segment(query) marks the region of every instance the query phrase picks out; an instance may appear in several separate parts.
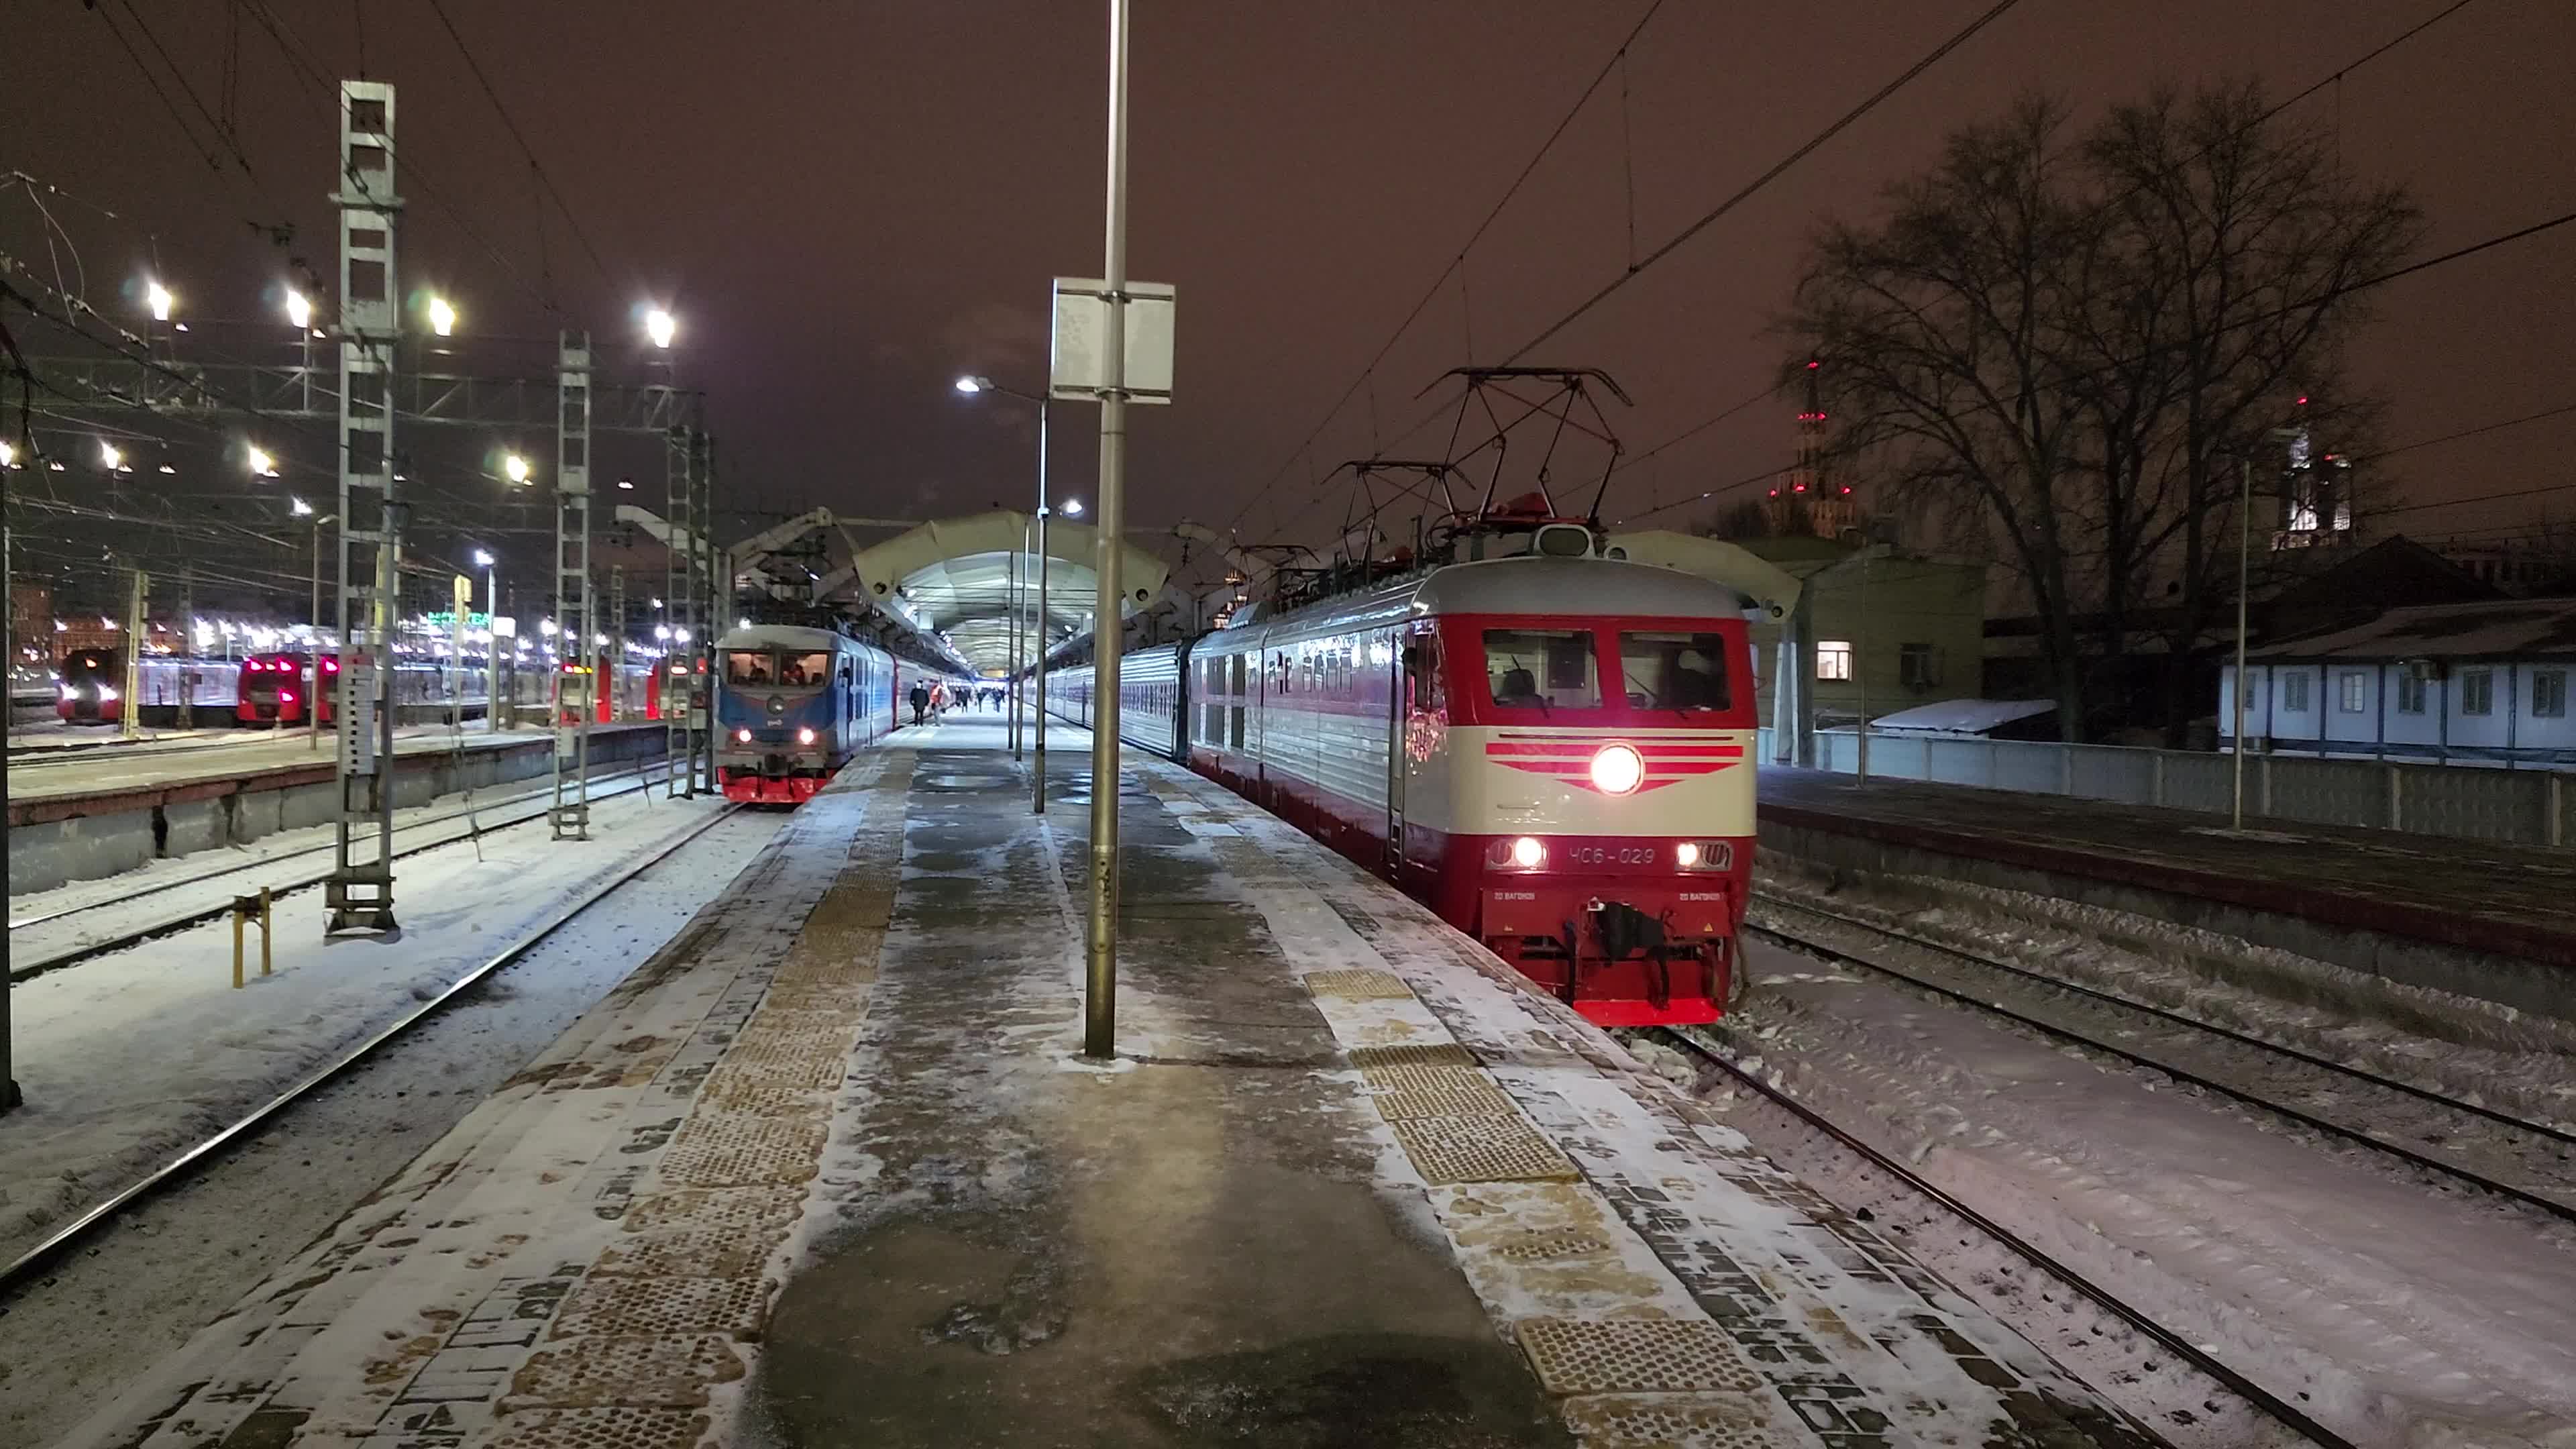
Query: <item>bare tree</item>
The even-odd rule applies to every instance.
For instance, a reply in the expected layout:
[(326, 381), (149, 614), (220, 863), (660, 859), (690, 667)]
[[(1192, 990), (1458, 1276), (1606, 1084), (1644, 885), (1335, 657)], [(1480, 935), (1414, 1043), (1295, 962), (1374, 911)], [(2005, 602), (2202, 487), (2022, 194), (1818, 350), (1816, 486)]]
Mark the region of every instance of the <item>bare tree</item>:
[(2167, 730), (2179, 730), (2190, 711), (2193, 651), (2232, 600), (2238, 471), (2277, 426), (2339, 427), (2348, 452), (2376, 405), (2344, 385), (2339, 340), (2363, 319), (2355, 285), (2393, 266), (2420, 234), (2420, 215), (2400, 191), (2346, 181), (2318, 137), (2277, 121), (2254, 86), (2228, 86), (2119, 106), (2077, 138), (2061, 101), (2037, 96), (1953, 135), (1933, 172), (1890, 188), (1886, 217), (1872, 226), (1830, 222), (1817, 233), (1783, 328), (1799, 352), (1824, 359), (1823, 384), (1842, 425), (1838, 449), (1868, 455), (1887, 492), (1938, 508), (1998, 556), (2027, 594), (2069, 738), (2088, 734), (2104, 665), (2116, 663), (2151, 602), (2165, 639)]

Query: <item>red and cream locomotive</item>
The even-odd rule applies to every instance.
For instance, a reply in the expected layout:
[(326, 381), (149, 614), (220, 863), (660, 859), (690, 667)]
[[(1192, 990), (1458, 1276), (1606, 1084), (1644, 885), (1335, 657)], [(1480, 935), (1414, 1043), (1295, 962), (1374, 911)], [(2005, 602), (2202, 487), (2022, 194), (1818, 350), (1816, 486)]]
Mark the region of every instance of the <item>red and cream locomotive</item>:
[[(1728, 1003), (1755, 839), (1755, 693), (1744, 594), (1700, 575), (1599, 556), (1600, 536), (1578, 522), (1547, 522), (1528, 529), (1526, 553), (1443, 566), (1207, 634), (1187, 645), (1140, 651), (1121, 662), (1122, 736), (1223, 783), (1393, 881), (1595, 1022), (1614, 1027), (1714, 1021)], [(1051, 671), (1049, 708), (1081, 724), (1090, 720), (1090, 669)]]

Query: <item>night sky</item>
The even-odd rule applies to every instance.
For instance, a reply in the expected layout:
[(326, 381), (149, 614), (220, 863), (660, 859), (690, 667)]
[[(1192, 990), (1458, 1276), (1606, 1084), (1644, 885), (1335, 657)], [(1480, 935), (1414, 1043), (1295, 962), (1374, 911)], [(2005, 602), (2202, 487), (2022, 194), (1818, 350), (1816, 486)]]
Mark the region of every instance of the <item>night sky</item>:
[[(400, 86), (400, 146), (438, 193), (407, 177), (403, 281), (456, 295), (475, 335), (549, 336), (542, 289), (606, 338), (629, 336), (634, 303), (662, 299), (682, 316), (683, 379), (707, 388), (730, 487), (763, 505), (926, 517), (1024, 497), (1034, 432), (1027, 408), (948, 391), (961, 369), (1027, 388), (1042, 380), (1048, 278), (1098, 272), (1106, 7), (1095, 3), (741, 4), (448, 0), (454, 19), (607, 265), (604, 277), (559, 215), (542, 212), (531, 171), (426, 3), (364, 4), (365, 74)], [(1644, 5), (1458, 0), (1290, 5), (1139, 0), (1135, 22), (1132, 274), (1179, 288), (1178, 405), (1136, 411), (1131, 517), (1241, 524), (1245, 538), (1322, 539), (1342, 511), (1339, 493), (1312, 507), (1317, 467), (1387, 446), (1426, 409), (1414, 396), (1445, 369), (1517, 346), (1627, 264), (1631, 167), (1638, 250), (1649, 250), (1982, 10), (1985, 0), (1756, 6), (1672, 0), (1466, 265), (1382, 364), (1374, 387), (1341, 411), (1305, 461), (1296, 449), (1641, 14)], [(2029, 0), (1532, 359), (1608, 368), (1638, 402), (1616, 420), (1637, 452), (1758, 389), (1780, 356), (1762, 329), (1784, 299), (1801, 233), (1823, 213), (1868, 214), (1879, 186), (1925, 163), (1943, 130), (2041, 86), (2091, 107), (2151, 85), (2255, 74), (2285, 96), (2440, 10), (2445, 0), (2173, 0), (2145, 7)], [(0, 170), (22, 169), (126, 220), (58, 206), (102, 306), (154, 256), (191, 315), (258, 318), (283, 257), (246, 225), (290, 212), (301, 252), (330, 268), (331, 121), (255, 25), (239, 28), (238, 135), (268, 195), (201, 160), (99, 17), (68, 0), (15, 0), (0, 41)], [(2566, 210), (2576, 141), (2576, 6), (2557, 0), (2481, 0), (2300, 105), (2296, 118), (2335, 128), (2353, 170), (2411, 186), (2431, 220), (2427, 255)], [(2576, 227), (2389, 286), (2354, 361), (2394, 402), (2387, 438), (2404, 443), (2576, 401)], [(2407, 502), (2568, 483), (2575, 414), (2393, 459)], [(1788, 404), (1754, 409), (1620, 478), (1612, 518), (1786, 461)], [(208, 107), (223, 106), (227, 5), (137, 3)], [(268, 0), (326, 69), (360, 71), (352, 5)], [(2422, 536), (2570, 514), (2576, 494), (2414, 512), (2388, 525)], [(1089, 494), (1095, 410), (1064, 405), (1056, 432), (1059, 491)], [(42, 236), (23, 197), (0, 194), (0, 247), (41, 258)], [(508, 258), (522, 284), (465, 235), (456, 211)], [(483, 342), (476, 371), (523, 367)]]

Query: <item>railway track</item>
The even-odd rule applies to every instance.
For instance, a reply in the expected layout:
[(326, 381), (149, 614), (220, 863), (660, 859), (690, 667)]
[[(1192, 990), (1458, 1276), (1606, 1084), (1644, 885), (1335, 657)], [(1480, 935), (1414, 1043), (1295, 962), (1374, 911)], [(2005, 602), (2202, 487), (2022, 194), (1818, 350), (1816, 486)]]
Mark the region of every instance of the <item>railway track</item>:
[(744, 808), (729, 803), (678, 837), (571, 903), (514, 943), (468, 971), (435, 995), (239, 1118), (78, 1216), (0, 1269), (0, 1304), (24, 1290), (61, 1256), (142, 1203), (186, 1181), (257, 1136), (269, 1124), (326, 1085), (402, 1042), (417, 1028), (535, 949), (560, 929), (595, 908)]
[[(49, 955), (23, 957), (12, 947), (8, 976), (11, 982), (22, 981), (226, 916), (231, 906), (227, 902), (174, 913), (116, 935), (65, 948)], [(13, 939), (17, 932), (85, 913), (117, 910), (141, 900), (307, 857), (331, 854), (336, 846), (326, 842), (150, 885), (107, 900), (59, 907), (8, 920)], [(551, 803), (551, 787), (406, 822), (396, 827), (397, 836), (465, 819), (470, 825), (463, 834), (442, 835), (395, 851), (394, 859), (401, 859), (548, 819), (548, 808), (486, 821), (482, 817), (541, 800)], [(662, 781), (651, 774), (650, 763), (596, 777), (601, 780), (632, 779), (633, 783), (589, 796), (595, 802), (652, 789)], [(275, 898), (310, 888), (328, 879), (327, 871), (269, 885)]]
[[(1860, 1159), (1885, 1188), (1916, 1199), (1930, 1209), (1928, 1216), (1950, 1218), (2058, 1281), (2107, 1316), (2145, 1336), (2193, 1372), (2198, 1405), (2214, 1412), (2223, 1400), (2233, 1400), (2237, 1413), (2268, 1422), (2295, 1438), (2328, 1449), (2357, 1449), (2353, 1442), (2314, 1418), (2297, 1404), (2262, 1387), (2186, 1337), (1916, 1173), (1912, 1167), (1831, 1122), (1736, 1060), (1726, 1040), (1703, 1027), (1653, 1028), (1650, 1033), (1716, 1066), (1801, 1129)], [(2064, 1323), (2050, 1323), (2042, 1335), (2072, 1332)], [(2226, 1442), (2247, 1442), (2232, 1433)], [(2204, 1430), (2214, 1426), (2195, 1418)]]
[[(2108, 992), (2063, 980), (1861, 918), (1767, 895), (1756, 898), (1768, 910), (1798, 914), (1877, 937), (2025, 988), (2032, 987), (2147, 1030), (2088, 1031), (1971, 989), (1773, 925), (1745, 926), (1792, 948), (1872, 972), (2081, 1048), (2155, 1071), (2340, 1140), (2357, 1143), (2447, 1180), (2531, 1207), (2563, 1220), (2576, 1221), (2576, 1134)], [(2227, 1054), (2250, 1054), (2270, 1068), (2286, 1062), (2321, 1084), (2302, 1105), (2177, 1060), (2183, 1050), (2156, 1051), (2139, 1043), (2175, 1034), (2220, 1043)], [(2390, 1122), (2411, 1122), (2416, 1130), (2400, 1134)]]

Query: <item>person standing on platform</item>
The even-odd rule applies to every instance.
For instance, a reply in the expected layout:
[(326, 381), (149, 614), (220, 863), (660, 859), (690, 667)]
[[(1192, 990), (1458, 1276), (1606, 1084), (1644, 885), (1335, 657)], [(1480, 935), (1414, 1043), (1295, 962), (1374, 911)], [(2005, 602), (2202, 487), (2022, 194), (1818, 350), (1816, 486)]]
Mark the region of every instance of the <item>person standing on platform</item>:
[(909, 692), (908, 700), (912, 709), (914, 726), (924, 725), (931, 700), (930, 690), (917, 681)]

